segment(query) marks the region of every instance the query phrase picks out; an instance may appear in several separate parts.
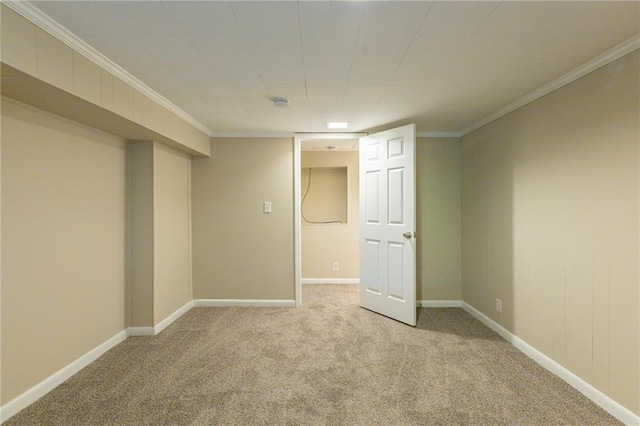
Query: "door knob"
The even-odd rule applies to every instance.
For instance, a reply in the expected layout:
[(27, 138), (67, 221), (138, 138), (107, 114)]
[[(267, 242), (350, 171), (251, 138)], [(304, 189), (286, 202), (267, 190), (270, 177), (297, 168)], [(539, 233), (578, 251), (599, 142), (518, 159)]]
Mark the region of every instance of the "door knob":
[(412, 237), (412, 233), (407, 231), (408, 232), (404, 232), (403, 235), (404, 238), (409, 239)]

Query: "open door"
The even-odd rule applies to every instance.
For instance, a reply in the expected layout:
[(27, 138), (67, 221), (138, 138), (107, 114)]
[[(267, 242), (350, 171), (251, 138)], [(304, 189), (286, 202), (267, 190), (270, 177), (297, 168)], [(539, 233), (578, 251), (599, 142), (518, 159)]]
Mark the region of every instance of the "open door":
[(413, 326), (416, 325), (416, 257), (415, 226), (415, 123), (360, 138), (360, 305), (365, 308)]

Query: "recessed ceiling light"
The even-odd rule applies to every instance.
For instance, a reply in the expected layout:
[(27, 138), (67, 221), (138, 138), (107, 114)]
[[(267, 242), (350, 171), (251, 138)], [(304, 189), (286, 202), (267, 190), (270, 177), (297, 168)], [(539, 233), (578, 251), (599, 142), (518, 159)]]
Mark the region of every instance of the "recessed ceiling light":
[(326, 127), (330, 129), (344, 129), (349, 127), (350, 123), (351, 122), (326, 122)]

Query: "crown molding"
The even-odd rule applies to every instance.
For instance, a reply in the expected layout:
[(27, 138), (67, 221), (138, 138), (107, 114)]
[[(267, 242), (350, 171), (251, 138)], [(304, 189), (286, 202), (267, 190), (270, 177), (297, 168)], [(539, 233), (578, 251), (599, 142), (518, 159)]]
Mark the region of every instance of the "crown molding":
[(497, 110), (491, 114), (469, 125), (460, 132), (462, 137), (463, 136), (524, 106), (542, 97), (571, 83), (593, 71), (606, 65), (639, 48), (640, 48), (640, 35), (637, 35), (595, 58), (561, 77), (546, 84), (511, 103)]
[(214, 132), (209, 136), (212, 138), (294, 138), (294, 132), (269, 132), (257, 133), (227, 132), (229, 133), (221, 132)]
[(168, 100), (84, 41), (60, 24), (54, 20), (28, 1), (1, 1), (8, 7), (84, 56), (102, 68), (106, 70), (129, 85), (179, 117), (200, 131), (210, 136), (214, 132)]
[(459, 138), (463, 135), (461, 132), (451, 131), (421, 131), (416, 133), (416, 137), (423, 138)]

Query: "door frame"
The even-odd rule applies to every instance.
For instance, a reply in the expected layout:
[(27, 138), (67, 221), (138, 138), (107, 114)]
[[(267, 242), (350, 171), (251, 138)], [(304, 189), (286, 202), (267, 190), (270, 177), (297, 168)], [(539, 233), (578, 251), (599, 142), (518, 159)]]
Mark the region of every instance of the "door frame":
[(302, 142), (306, 140), (325, 140), (358, 139), (369, 133), (363, 132), (357, 133), (294, 133), (294, 160), (293, 164), (294, 172), (294, 266), (295, 303), (297, 307), (302, 304), (301, 251), (301, 159), (301, 150)]

